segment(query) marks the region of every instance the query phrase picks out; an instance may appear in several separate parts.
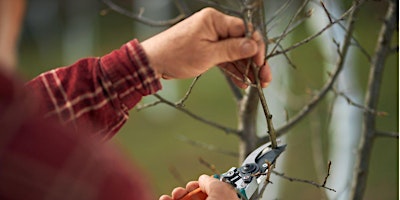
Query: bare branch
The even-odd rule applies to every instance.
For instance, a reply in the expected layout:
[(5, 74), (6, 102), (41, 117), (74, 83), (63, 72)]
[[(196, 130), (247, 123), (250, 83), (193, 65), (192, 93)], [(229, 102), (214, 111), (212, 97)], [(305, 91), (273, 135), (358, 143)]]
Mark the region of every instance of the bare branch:
[(277, 17), (279, 17), (280, 14), (284, 13), (284, 11), (288, 9), (290, 5), (290, 4), (294, 2), (293, 0), (289, 0), (287, 1), (277, 10), (275, 12), (272, 16), (268, 21), (267, 20), (265, 26), (269, 26), (269, 24), (273, 22)]
[(323, 8), (323, 9), (326, 14), (328, 18), (330, 23), (333, 23), (333, 19), (332, 19), (331, 15), (326, 7), (324, 2), (321, 0), (320, 1), (320, 3)]
[(140, 22), (146, 24), (150, 26), (169, 26), (173, 25), (187, 17), (183, 12), (179, 14), (175, 17), (168, 20), (155, 20), (147, 18), (143, 16), (143, 10), (142, 10), (138, 13), (134, 13), (128, 10), (123, 8), (116, 4), (111, 0), (102, 0), (110, 9), (115, 11), (116, 12), (124, 15)]
[(212, 171), (212, 173), (216, 174), (220, 174), (218, 170), (216, 169), (215, 165), (212, 164), (206, 161), (201, 157), (198, 158), (200, 159), (198, 159), (200, 163), (201, 164), (205, 166)]
[[(331, 89), (333, 85), (338, 77), (344, 65), (345, 57), (350, 46), (350, 43), (354, 29), (354, 25), (355, 19), (354, 20), (355, 10), (356, 12), (361, 4), (355, 4), (344, 14), (342, 15), (341, 19), (350, 14), (349, 21), (350, 21), (342, 47), (340, 51), (335, 70), (329, 80), (325, 84), (319, 93), (313, 97), (313, 99), (306, 105), (293, 117), (289, 120), (287, 124), (277, 130), (278, 137), (282, 135), (286, 132), (292, 127), (304, 118), (304, 116), (308, 114), (311, 110), (313, 110), (316, 106)], [(324, 31), (328, 27), (333, 26), (331, 24), (324, 28)], [(264, 137), (264, 141), (268, 141), (268, 139)]]
[(189, 97), (189, 96), (191, 93), (195, 85), (201, 76), (200, 74), (199, 76), (198, 76), (192, 81), (191, 85), (190, 85), (188, 90), (182, 99), (177, 102), (176, 105), (180, 107), (184, 107), (184, 104)]
[(213, 7), (222, 11), (222, 12), (226, 12), (224, 13), (231, 15), (238, 17), (241, 17), (241, 13), (235, 10), (229, 8), (223, 5), (216, 1), (210, 0), (197, 0), (197, 1), (205, 3), (212, 7)]
[[(220, 67), (220, 68), (224, 73), (228, 75), (232, 78), (242, 82), (249, 86), (253, 87), (257, 87), (256, 86), (255, 84), (250, 82), (250, 81), (244, 73), (243, 76), (244, 77), (240, 77), (230, 71)], [(234, 65), (240, 64), (238, 63), (231, 63)]]
[[(195, 85), (201, 76), (202, 75), (198, 75), (193, 81), (189, 87), (187, 92), (186, 93), (182, 98), (181, 100), (174, 104), (178, 107), (184, 107), (184, 104), (189, 97)], [(163, 102), (159, 100), (157, 101), (153, 101), (155, 102), (149, 103), (144, 105), (136, 106), (136, 110), (138, 111), (155, 106)]]
[(365, 111), (366, 112), (379, 116), (387, 116), (388, 114), (387, 112), (379, 111), (377, 111), (373, 109), (367, 107), (361, 104), (355, 102), (343, 92), (338, 92), (336, 88), (332, 88), (332, 90), (335, 94), (344, 98), (348, 103), (348, 104), (358, 108)]
[(169, 166), (169, 171), (174, 178), (180, 185), (185, 185), (186, 183), (186, 181), (184, 180), (179, 172), (180, 171), (175, 168), (177, 167), (172, 166), (170, 168)]
[(297, 17), (307, 5), (308, 4), (310, 0), (307, 0), (303, 2), (302, 6), (300, 6), (298, 10), (295, 14), (296, 15), (293, 15), (288, 24), (276, 43), (276, 44), (271, 51), (272, 54), (278, 47), (278, 46), (283, 39), (286, 35), (289, 29), (289, 28)]
[(253, 67), (254, 77), (258, 77), (256, 78), (257, 84), (257, 88), (260, 99), (261, 104), (266, 118), (268, 129), (268, 134), (270, 138), (272, 148), (277, 148), (277, 138), (275, 130), (273, 124), (272, 119), (272, 115), (269, 110), (265, 97), (263, 90), (260, 83), (258, 67), (253, 63), (252, 65)]
[[(268, 129), (268, 134), (270, 138), (272, 148), (277, 148), (277, 143), (276, 139), (277, 139), (275, 131), (272, 120), (272, 116), (269, 110), (261, 84), (259, 76), (259, 67), (253, 62), (251, 58), (247, 60), (250, 66), (253, 73), (257, 88), (258, 95), (266, 118)], [(256, 30), (251, 28), (248, 24), (252, 24), (258, 28), (262, 28), (257, 26), (264, 24), (264, 17), (263, 19), (264, 14), (262, 14), (264, 10), (262, 5), (262, 0), (258, 0), (251, 3), (245, 6), (244, 15), (244, 22), (247, 26), (246, 35), (247, 37), (251, 37)], [(261, 30), (264, 34), (266, 33)]]
[[(236, 101), (241, 101), (243, 98), (243, 94), (241, 89), (237, 87), (233, 81), (232, 81), (231, 77), (226, 74), (227, 73), (222, 73), (226, 79), (227, 83), (231, 90)], [(221, 71), (223, 71), (222, 67), (221, 69), (220, 67)]]
[[(379, 36), (375, 52), (371, 65), (366, 96), (365, 99), (365, 105), (369, 108), (376, 110), (378, 103), (382, 78), (383, 78), (383, 71), (387, 57), (390, 53), (390, 45), (392, 37), (397, 27), (399, 11), (398, 6), (398, 0), (390, 0), (384, 23), (382, 25)], [(363, 129), (360, 141), (359, 149), (352, 182), (352, 188), (350, 196), (351, 199), (363, 199), (364, 192), (366, 188), (367, 180), (367, 172), (369, 169), (370, 159), (372, 151), (373, 143), (375, 137), (376, 131), (375, 132), (376, 115), (367, 112), (364, 116)]]
[(256, 176), (264, 175), (266, 176), (264, 184), (263, 184), (261, 189), (257, 190), (259, 191), (257, 195), (251, 198), (254, 199), (262, 199), (264, 193), (268, 184), (273, 183), (270, 180), (271, 175), (274, 168), (275, 168), (275, 164), (271, 164), (271, 163), (267, 161), (266, 163), (267, 165), (267, 172), (265, 173), (261, 173), (253, 175)]
[(170, 106), (176, 109), (201, 122), (223, 131), (226, 133), (231, 133), (239, 135), (242, 134), (237, 129), (233, 129), (222, 125), (206, 119), (197, 115), (190, 111), (181, 107), (174, 103), (169, 101), (157, 94), (155, 94), (153, 95), (161, 101), (161, 103), (165, 103), (165, 104)]
[(327, 174), (322, 185), (322, 187), (325, 187), (329, 176), (330, 176), (331, 162), (330, 160), (328, 164)]
[(179, 139), (193, 146), (199, 147), (207, 150), (223, 154), (224, 155), (225, 155), (237, 158), (239, 156), (238, 153), (230, 151), (224, 150), (213, 145), (208, 144), (193, 140), (190, 139), (182, 135), (178, 137), (180, 138)]
[[(297, 67), (292, 61), (288, 55), (287, 53), (283, 53), (283, 55), (287, 61), (290, 66), (294, 69), (297, 69)], [(279, 48), (282, 49), (283, 49), (282, 45), (280, 44), (279, 43)]]
[(293, 178), (285, 175), (284, 173), (280, 173), (276, 171), (273, 171), (271, 172), (278, 176), (289, 181), (294, 182), (299, 182), (309, 184), (314, 186), (318, 188), (323, 188), (331, 191), (336, 192), (336, 190), (325, 186), (326, 185), (316, 183), (316, 182), (308, 180), (301, 179), (297, 178)]
[[(317, 175), (317, 177), (321, 177), (325, 176), (326, 170), (324, 170), (326, 167), (324, 155), (324, 146), (321, 132), (323, 132), (321, 125), (320, 118), (318, 114), (316, 113), (311, 113), (310, 116), (311, 117), (310, 122), (311, 142), (313, 161), (315, 171)], [(325, 191), (320, 191), (322, 199), (329, 199)], [(329, 174), (329, 170), (328, 168), (328, 172)]]
[(154, 101), (154, 102), (142, 105), (138, 105), (134, 108), (138, 111), (142, 111), (141, 110), (155, 106), (163, 102), (159, 101)]
[(184, 1), (185, 0), (174, 0), (174, 1), (177, 6), (178, 10), (186, 16), (188, 16), (192, 13), (191, 12), (187, 5)]
[(354, 6), (349, 9), (339, 18), (326, 26), (317, 33), (295, 44), (284, 50), (280, 51), (274, 51), (276, 52), (271, 51), (271, 52), (268, 56), (267, 54), (267, 59), (278, 55), (283, 53), (288, 52), (297, 48), (309, 42), (319, 36), (331, 27), (336, 24), (345, 19), (353, 10), (357, 8), (357, 6)]
[(376, 134), (376, 136), (383, 137), (388, 137), (392, 138), (399, 139), (399, 133), (397, 132), (388, 132), (378, 131), (374, 134)]
[(390, 53), (398, 53), (399, 51), (399, 46), (398, 45), (394, 47), (393, 46), (390, 50)]

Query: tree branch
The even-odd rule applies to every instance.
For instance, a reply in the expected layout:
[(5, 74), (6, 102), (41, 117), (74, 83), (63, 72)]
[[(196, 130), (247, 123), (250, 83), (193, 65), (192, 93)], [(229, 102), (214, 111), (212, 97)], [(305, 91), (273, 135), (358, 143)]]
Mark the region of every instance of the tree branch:
[(280, 43), (286, 35), (289, 29), (289, 28), (292, 24), (296, 18), (307, 5), (308, 4), (310, 0), (305, 0), (302, 5), (302, 7), (301, 5), (294, 16), (293, 14), (293, 16), (290, 20), (288, 24), (280, 37), (279, 37), (277, 42), (276, 43), (276, 44), (271, 51), (272, 54), (275, 50), (276, 50)]
[(278, 176), (292, 182), (300, 182), (312, 185), (318, 188), (323, 188), (331, 191), (336, 192), (336, 190), (325, 186), (326, 181), (330, 174), (328, 171), (328, 173), (324, 180), (324, 182), (323, 184), (319, 184), (319, 183), (313, 181), (296, 178), (293, 178), (285, 175), (284, 173), (280, 173), (276, 171), (273, 171), (271, 172)]
[(213, 145), (208, 144), (193, 140), (190, 139), (182, 135), (178, 137), (180, 138), (179, 139), (193, 146), (199, 147), (207, 150), (223, 154), (229, 156), (237, 158), (239, 156), (238, 153), (230, 151), (224, 150), (220, 148)]
[[(382, 78), (386, 59), (390, 52), (390, 43), (396, 27), (398, 12), (398, 0), (390, 0), (387, 13), (379, 35), (378, 41), (374, 56), (371, 65), (366, 97), (365, 98), (365, 103), (366, 107), (376, 110), (378, 103)], [(350, 199), (363, 199), (363, 197), (367, 182), (367, 173), (369, 169), (370, 160), (374, 139), (376, 135), (375, 126), (377, 116), (368, 112), (364, 114), (364, 118), (362, 135), (360, 140), (359, 149), (352, 182), (352, 188), (350, 196)]]
[[(340, 20), (345, 16), (349, 15), (349, 24), (342, 47), (338, 54), (339, 54), (338, 59), (336, 63), (336, 67), (329, 80), (325, 84), (318, 94), (314, 96), (312, 100), (306, 105), (293, 117), (283, 126), (279, 128), (276, 132), (277, 132), (277, 137), (279, 137), (286, 133), (286, 132), (304, 118), (304, 116), (313, 110), (322, 100), (331, 89), (338, 77), (344, 65), (344, 62), (346, 58), (347, 52), (350, 46), (351, 42), (352, 35), (354, 30), (355, 16), (362, 2), (356, 1), (360, 3), (354, 4), (350, 9), (343, 14)], [(267, 143), (268, 139), (265, 136), (262, 140)], [(330, 27), (334, 24), (330, 24), (323, 29), (324, 30), (328, 29), (326, 27)], [(320, 31), (317, 35), (321, 33), (324, 31)], [(316, 38), (313, 36), (309, 38)], [(337, 19), (334, 23), (338, 22)]]
[(239, 135), (242, 133), (236, 129), (230, 128), (217, 123), (206, 119), (197, 115), (190, 111), (181, 107), (174, 103), (167, 100), (161, 96), (157, 94), (154, 94), (155, 97), (159, 99), (161, 103), (165, 103), (165, 104), (170, 106), (174, 108), (199, 121), (206, 124), (223, 131), (226, 133), (231, 133)]
[[(124, 15), (140, 22), (150, 26), (169, 26), (173, 25), (187, 17), (187, 16), (184, 12), (179, 14), (175, 17), (168, 20), (155, 20), (144, 17), (142, 12), (136, 13), (134, 13), (121, 7), (110, 0), (102, 0), (104, 4), (105, 4), (112, 10), (116, 12)], [(179, 6), (178, 5), (178, 10), (182, 11)]]
[(376, 131), (376, 136), (383, 137), (387, 137), (392, 138), (399, 139), (399, 133), (397, 132), (390, 132)]
[(355, 102), (343, 92), (338, 92), (336, 88), (332, 88), (332, 90), (336, 95), (340, 96), (346, 100), (348, 104), (360, 109), (364, 111), (364, 112), (368, 112), (377, 116), (387, 116), (388, 114), (387, 112), (379, 111), (377, 111), (371, 108), (369, 108), (361, 104)]
[(272, 52), (268, 55), (267, 54), (267, 59), (278, 55), (284, 53), (288, 52), (297, 48), (309, 42), (317, 37), (323, 33), (331, 27), (336, 24), (345, 19), (350, 13), (358, 7), (356, 6), (354, 6), (349, 9), (339, 18), (331, 23), (330, 23), (317, 33), (291, 46), (286, 49), (285, 50)]

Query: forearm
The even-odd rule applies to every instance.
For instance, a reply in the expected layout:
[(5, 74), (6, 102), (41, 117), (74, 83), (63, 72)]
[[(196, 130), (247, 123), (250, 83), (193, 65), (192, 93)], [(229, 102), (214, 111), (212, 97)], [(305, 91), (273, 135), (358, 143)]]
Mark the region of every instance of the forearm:
[(0, 61), (3, 65), (13, 69), (16, 65), (17, 55), (17, 45), (20, 33), (21, 25), (24, 16), (25, 8), (25, 0), (0, 0)]
[(140, 101), (143, 96), (152, 94), (159, 90), (161, 86), (153, 71), (149, 66), (147, 59), (139, 43), (134, 40), (124, 45), (120, 48), (101, 58), (89, 58), (83, 59), (70, 66), (56, 69), (42, 74), (25, 85), (36, 97), (40, 97), (39, 103), (41, 112), (47, 117), (54, 117), (58, 118), (60, 122), (68, 126), (72, 126), (79, 132), (82, 128), (89, 129), (91, 133), (101, 136), (105, 138), (109, 138), (117, 132), (128, 118), (128, 111), (132, 108)]

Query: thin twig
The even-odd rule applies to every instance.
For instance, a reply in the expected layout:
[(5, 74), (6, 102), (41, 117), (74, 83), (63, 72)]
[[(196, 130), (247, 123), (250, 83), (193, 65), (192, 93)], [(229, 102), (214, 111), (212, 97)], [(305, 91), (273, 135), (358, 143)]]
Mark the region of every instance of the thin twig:
[[(354, 12), (361, 5), (357, 4), (352, 6), (349, 10), (345, 12), (340, 19), (340, 20), (346, 16), (350, 14), (350, 22), (348, 30), (346, 33), (344, 41), (340, 51), (336, 66), (336, 67), (329, 80), (325, 84), (318, 94), (314, 96), (312, 100), (306, 105), (293, 117), (283, 126), (276, 131), (278, 137), (282, 136), (285, 133), (292, 127), (304, 118), (305, 114), (306, 115), (318, 105), (329, 91), (330, 91), (337, 79), (341, 71), (344, 66), (345, 57), (350, 46), (350, 43), (354, 29), (354, 25), (355, 19)], [(268, 138), (263, 137), (262, 141), (268, 141)], [(323, 29), (325, 29), (333, 25), (329, 25)], [(311, 37), (314, 38), (316, 37)]]
[(267, 171), (266, 173), (262, 173), (256, 174), (253, 176), (258, 176), (262, 175), (266, 176), (265, 181), (262, 187), (259, 191), (255, 197), (254, 195), (254, 199), (262, 199), (262, 197), (265, 191), (268, 184), (273, 183), (270, 181), (271, 173), (272, 175), (272, 171), (275, 167), (275, 164), (271, 164), (270, 162), (266, 161), (267, 167)]
[(208, 162), (201, 157), (198, 158), (198, 159), (200, 163), (201, 164), (205, 166), (212, 171), (212, 173), (216, 174), (220, 174), (218, 170), (216, 169), (215, 165), (212, 164)]
[(374, 134), (376, 134), (376, 136), (382, 137), (386, 137), (399, 139), (399, 133), (397, 132), (390, 132), (378, 131)]
[(291, 46), (286, 49), (285, 50), (272, 52), (268, 55), (267, 54), (267, 59), (281, 54), (287, 52), (291, 51), (309, 42), (319, 36), (331, 27), (336, 24), (345, 19), (351, 12), (353, 10), (357, 7), (354, 6), (349, 9), (339, 18), (331, 23), (330, 23), (318, 32), (315, 34), (306, 38), (303, 40)]
[[(229, 75), (225, 73), (222, 73), (226, 79), (227, 83), (231, 90), (235, 99), (237, 102), (242, 100), (243, 98), (243, 93), (241, 89), (237, 87)], [(221, 71), (223, 71), (222, 67), (221, 69), (220, 67)]]
[(238, 17), (242, 16), (240, 12), (227, 7), (223, 5), (216, 1), (210, 0), (195, 0), (201, 2), (202, 2), (208, 5), (209, 6), (219, 9), (223, 12), (227, 14), (232, 15)]
[(331, 162), (330, 160), (328, 164), (327, 174), (322, 185), (322, 187), (325, 187), (329, 176), (330, 176)]
[[(321, 134), (323, 131), (321, 126), (320, 115), (316, 112), (310, 114), (310, 122), (311, 142), (313, 161), (314, 166), (317, 177), (323, 177), (326, 173), (324, 169), (326, 165), (324, 162), (325, 158), (324, 157), (324, 146), (322, 136), (324, 134)], [(322, 199), (329, 199), (325, 191), (320, 191)], [(329, 169), (328, 172), (329, 174)]]
[(379, 116), (387, 116), (388, 114), (387, 112), (381, 111), (377, 111), (373, 109), (367, 107), (361, 104), (357, 103), (354, 101), (343, 92), (338, 92), (336, 88), (332, 88), (332, 91), (337, 95), (343, 98), (347, 101), (348, 104), (365, 111), (366, 112)]
[(204, 143), (194, 140), (192, 140), (182, 135), (178, 137), (180, 138), (179, 139), (193, 146), (199, 147), (210, 151), (218, 153), (229, 156), (237, 158), (239, 156), (237, 152), (234, 152), (222, 149), (213, 145), (208, 144)]
[[(257, 87), (256, 87), (261, 104), (265, 115), (268, 128), (268, 134), (270, 138), (272, 148), (277, 148), (277, 139), (275, 131), (272, 120), (272, 116), (269, 110), (265, 97), (264, 92), (261, 86), (261, 82), (259, 76), (259, 68), (254, 62), (251, 58), (248, 59), (248, 63), (252, 70), (255, 81)], [(258, 12), (263, 12), (263, 7), (261, 9), (262, 1), (256, 1), (251, 4), (245, 6), (246, 10), (244, 10), (244, 16), (243, 20), (247, 28), (246, 33), (246, 37), (251, 37), (256, 30), (258, 25), (260, 24), (264, 24), (264, 19), (259, 19), (264, 15)], [(254, 24), (254, 20), (258, 22), (259, 24)], [(254, 26), (250, 26), (251, 23)], [(266, 32), (261, 32), (264, 33)]]
[(153, 95), (161, 101), (161, 103), (165, 103), (165, 104), (170, 106), (176, 109), (201, 122), (223, 131), (226, 133), (230, 133), (239, 135), (241, 134), (239, 130), (227, 127), (212, 121), (211, 121), (199, 116), (188, 110), (178, 106), (174, 103), (170, 101), (167, 100), (161, 96), (157, 94), (155, 94)]
[(186, 182), (182, 177), (178, 170), (177, 171), (176, 167), (172, 166), (170, 168), (169, 166), (169, 171), (174, 178), (180, 185), (185, 185), (186, 183)]
[(276, 18), (278, 18), (281, 13), (285, 14), (284, 11), (288, 9), (290, 5), (290, 4), (294, 2), (293, 0), (289, 0), (285, 2), (279, 9), (275, 11), (271, 18), (268, 21), (267, 20), (265, 25), (268, 26), (269, 26), (269, 24), (273, 22)]
[[(186, 93), (177, 103), (174, 104), (178, 107), (184, 107), (184, 104), (189, 97), (195, 85), (201, 76), (202, 75), (199, 75), (193, 80)], [(154, 102), (138, 106), (137, 105), (135, 109), (138, 111), (142, 111), (141, 110), (149, 108), (157, 105), (163, 102), (159, 100), (158, 101), (154, 101)]]
[(115, 12), (119, 13), (136, 20), (147, 25), (152, 26), (169, 26), (173, 25), (187, 17), (184, 13), (181, 13), (176, 16), (175, 17), (168, 20), (155, 20), (147, 18), (142, 15), (143, 13), (143, 9), (142, 11), (138, 13), (134, 13), (128, 10), (123, 8), (120, 6), (116, 4), (111, 0), (102, 0), (104, 4), (106, 4), (110, 9), (115, 11)]
[(283, 39), (286, 35), (290, 27), (294, 21), (304, 8), (306, 7), (310, 0), (305, 0), (307, 1), (304, 1), (302, 5), (295, 14), (296, 15), (293, 15), (288, 24), (284, 30), (282, 34), (283, 35), (279, 37), (278, 41), (277, 41), (275, 46), (272, 48), (271, 53), (273, 53), (278, 47), (278, 46)]
[[(232, 78), (242, 82), (247, 85), (251, 87), (256, 87), (256, 84), (250, 82), (248, 78), (244, 74), (244, 77), (240, 77), (235, 74), (234, 73), (230, 71), (220, 67), (221, 70)], [(232, 64), (236, 65), (234, 64), (240, 64), (238, 63), (232, 63)]]
[(192, 91), (194, 87), (200, 78), (202, 76), (200, 75), (196, 77), (192, 82), (183, 98), (176, 103), (176, 105), (180, 107), (184, 107), (184, 104), (189, 97), (192, 92)]
[(159, 101), (154, 101), (154, 102), (142, 105), (138, 105), (134, 108), (138, 111), (140, 111), (148, 108), (153, 107), (163, 102)]
[[(352, 45), (356, 46), (362, 53), (366, 57), (369, 62), (371, 61), (371, 57), (366, 49), (363, 47), (361, 45), (357, 38), (356, 39), (353, 35), (352, 37), (352, 41), (353, 39)], [(323, 2), (322, 3), (322, 4), (320, 3), (322, 6), (328, 18), (331, 23), (335, 20), (336, 20), (335, 16), (332, 15), (328, 10)], [(346, 29), (344, 25), (340, 23), (337, 23), (342, 30), (346, 31)]]
[[(297, 66), (293, 63), (291, 59), (287, 54), (288, 53), (283, 53), (283, 55), (287, 61), (290, 66), (294, 69), (297, 69)], [(283, 49), (282, 45), (280, 44), (279, 43), (279, 48), (282, 49)]]
[(320, 3), (323, 8), (323, 9), (326, 14), (328, 18), (330, 23), (333, 23), (333, 19), (332, 19), (331, 15), (326, 7), (324, 2), (321, 0), (320, 1)]
[(273, 171), (271, 172), (278, 176), (292, 182), (299, 182), (309, 184), (314, 186), (318, 188), (323, 188), (331, 191), (336, 192), (336, 190), (325, 186), (321, 184), (319, 184), (313, 181), (307, 180), (296, 178), (291, 177), (287, 176), (283, 173), (280, 173), (276, 171)]

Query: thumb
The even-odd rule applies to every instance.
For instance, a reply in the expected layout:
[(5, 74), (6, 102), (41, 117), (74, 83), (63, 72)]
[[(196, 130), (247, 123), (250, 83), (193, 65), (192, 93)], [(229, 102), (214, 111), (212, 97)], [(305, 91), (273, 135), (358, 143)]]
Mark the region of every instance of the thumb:
[(214, 63), (218, 64), (226, 62), (230, 62), (239, 60), (251, 57), (255, 55), (258, 51), (258, 46), (256, 42), (252, 40), (245, 38), (231, 38), (229, 39), (221, 40), (217, 42), (213, 45), (213, 48), (212, 52), (216, 52), (212, 54), (212, 59)]

